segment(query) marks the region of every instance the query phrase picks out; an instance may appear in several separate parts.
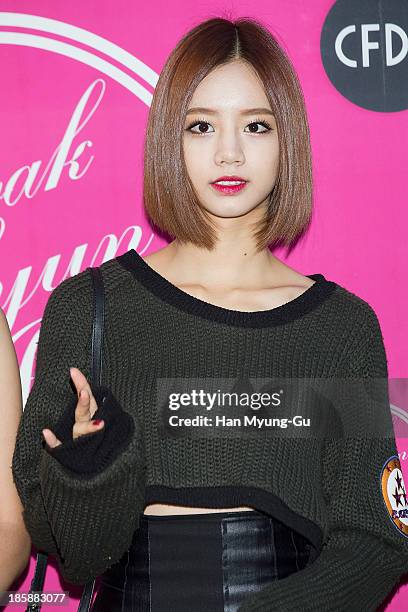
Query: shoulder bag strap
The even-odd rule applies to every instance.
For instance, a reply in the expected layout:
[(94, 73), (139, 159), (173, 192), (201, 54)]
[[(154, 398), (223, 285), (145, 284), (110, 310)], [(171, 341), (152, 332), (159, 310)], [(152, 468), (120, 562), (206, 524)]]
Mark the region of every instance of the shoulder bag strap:
[[(105, 307), (103, 277), (100, 268), (96, 267), (90, 269), (92, 277), (94, 292), (94, 311), (92, 337), (92, 369), (91, 373), (92, 379), (92, 385), (95, 387), (100, 385), (102, 380), (102, 358), (103, 336), (105, 313)], [(91, 579), (85, 586), (78, 607), (78, 612), (89, 612), (95, 585), (95, 579)]]
[[(92, 340), (91, 373), (92, 385), (96, 387), (101, 384), (102, 378), (102, 357), (103, 335), (105, 312), (105, 300), (104, 291), (103, 278), (100, 268), (89, 268), (91, 273), (94, 297)], [(49, 554), (38, 550), (37, 555), (35, 571), (30, 587), (30, 593), (34, 591), (39, 592), (43, 591), (46, 569)], [(91, 579), (84, 587), (78, 608), (78, 612), (89, 612), (95, 585), (95, 579)], [(36, 612), (41, 610), (41, 603), (33, 603), (27, 605), (26, 612)]]

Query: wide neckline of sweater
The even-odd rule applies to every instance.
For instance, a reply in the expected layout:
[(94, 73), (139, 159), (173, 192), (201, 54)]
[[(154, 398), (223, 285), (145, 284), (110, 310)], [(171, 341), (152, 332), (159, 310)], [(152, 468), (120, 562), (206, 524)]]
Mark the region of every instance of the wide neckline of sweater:
[(169, 281), (150, 266), (134, 248), (115, 258), (120, 265), (127, 270), (148, 290), (157, 297), (181, 310), (211, 321), (239, 327), (266, 327), (285, 324), (301, 317), (315, 309), (330, 296), (336, 287), (336, 283), (328, 280), (320, 273), (311, 274), (306, 276), (316, 282), (298, 296), (287, 302), (271, 309), (255, 311), (242, 311), (225, 308), (202, 300), (187, 293)]

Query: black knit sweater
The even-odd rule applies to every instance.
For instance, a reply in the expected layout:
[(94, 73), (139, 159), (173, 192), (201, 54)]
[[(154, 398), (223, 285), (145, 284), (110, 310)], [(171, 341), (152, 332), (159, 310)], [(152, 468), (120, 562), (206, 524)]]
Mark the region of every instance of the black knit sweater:
[[(93, 296), (89, 269), (63, 281), (52, 293), (45, 308), (39, 339), (35, 377), (20, 423), (12, 465), (14, 480), (24, 507), (24, 519), (35, 546), (56, 556), (63, 577), (74, 584), (83, 584), (117, 562), (130, 545), (143, 508), (153, 502), (217, 508), (247, 505), (267, 513), (308, 538), (313, 549), (307, 568), (271, 584), (246, 599), (239, 612), (347, 611), (375, 611), (403, 574), (408, 573), (408, 533), (401, 510), (408, 508), (402, 494), (403, 482), (393, 433), (370, 435), (362, 432), (381, 422), (381, 433), (391, 421), (387, 389), (387, 362), (380, 327), (375, 313), (367, 302), (320, 274), (309, 275), (316, 282), (298, 297), (272, 310), (244, 312), (218, 307), (187, 294), (160, 276), (133, 249), (101, 265), (106, 295), (106, 309), (102, 387), (93, 389), (99, 407), (93, 418), (104, 418), (105, 428), (72, 441), (73, 411), (77, 401), (68, 369), (75, 365), (90, 379)], [(257, 380), (268, 381), (261, 389), (268, 390), (274, 380), (385, 380), (381, 393), (342, 390), (326, 412), (314, 402), (311, 411), (318, 427), (309, 436), (283, 429), (276, 433), (250, 427), (230, 428), (172, 428), (168, 426), (169, 405), (158, 400), (167, 389), (197, 381), (235, 382), (235, 389), (254, 389)], [(41, 432), (46, 427), (55, 432), (63, 444), (54, 450), (44, 444)], [(387, 487), (388, 478), (395, 478), (400, 506), (395, 514)], [(206, 408), (189, 406), (170, 415), (211, 415)], [(251, 409), (222, 407), (225, 415), (253, 416)], [(275, 414), (288, 415), (289, 402)]]

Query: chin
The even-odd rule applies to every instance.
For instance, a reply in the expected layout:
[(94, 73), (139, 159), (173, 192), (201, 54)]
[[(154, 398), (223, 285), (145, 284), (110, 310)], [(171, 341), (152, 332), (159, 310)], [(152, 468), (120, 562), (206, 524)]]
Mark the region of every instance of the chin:
[(226, 203), (225, 205), (210, 206), (202, 205), (202, 208), (206, 210), (210, 214), (216, 217), (221, 218), (236, 218), (248, 214), (252, 212), (256, 206), (249, 207), (247, 206), (240, 206), (232, 201), (230, 204)]

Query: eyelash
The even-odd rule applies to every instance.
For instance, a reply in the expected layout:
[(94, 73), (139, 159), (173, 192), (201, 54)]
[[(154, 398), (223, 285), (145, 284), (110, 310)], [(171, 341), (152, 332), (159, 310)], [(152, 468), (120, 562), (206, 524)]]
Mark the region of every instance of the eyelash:
[[(199, 118), (189, 125), (186, 129), (186, 131), (190, 131), (191, 134), (199, 136), (206, 136), (208, 133), (191, 132), (192, 128), (203, 123), (209, 125), (211, 124), (204, 119)], [(256, 119), (247, 125), (259, 124), (268, 129), (264, 130), (266, 131), (256, 133), (252, 133), (255, 135), (259, 135), (269, 133), (272, 129), (272, 127), (266, 120)]]

